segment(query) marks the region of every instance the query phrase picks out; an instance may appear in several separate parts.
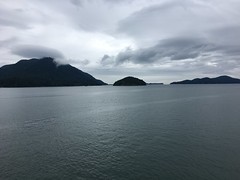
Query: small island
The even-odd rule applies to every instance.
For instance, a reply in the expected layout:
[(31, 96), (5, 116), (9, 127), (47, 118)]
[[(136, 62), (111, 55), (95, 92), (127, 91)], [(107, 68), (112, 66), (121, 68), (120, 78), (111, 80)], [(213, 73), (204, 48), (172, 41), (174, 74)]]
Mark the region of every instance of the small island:
[(114, 86), (145, 86), (146, 84), (147, 83), (142, 80), (134, 77), (128, 76), (130, 77), (126, 77), (120, 80), (116, 81), (113, 85)]

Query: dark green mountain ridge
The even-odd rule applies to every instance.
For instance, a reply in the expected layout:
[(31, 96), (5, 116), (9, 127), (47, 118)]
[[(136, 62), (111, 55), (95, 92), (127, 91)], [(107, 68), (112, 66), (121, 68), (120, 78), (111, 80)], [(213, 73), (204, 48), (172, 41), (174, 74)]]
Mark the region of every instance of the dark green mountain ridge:
[(5, 65), (0, 68), (0, 87), (32, 87), (55, 86), (85, 86), (106, 85), (103, 81), (96, 79), (91, 75), (80, 70), (68, 64), (66, 65), (60, 65), (55, 62), (53, 58), (49, 57), (43, 57), (45, 58), (38, 59), (34, 58), (29, 60), (20, 60), (15, 64)]

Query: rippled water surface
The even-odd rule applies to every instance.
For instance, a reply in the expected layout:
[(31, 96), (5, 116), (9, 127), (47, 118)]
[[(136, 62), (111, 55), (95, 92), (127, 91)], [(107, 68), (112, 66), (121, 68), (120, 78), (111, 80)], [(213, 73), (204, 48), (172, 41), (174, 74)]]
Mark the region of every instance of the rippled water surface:
[(169, 180), (182, 179), (196, 180), (200, 179), (233, 180), (240, 179), (240, 85), (174, 85), (168, 86), (122, 87), (103, 86), (99, 87), (69, 87), (47, 88), (0, 88), (0, 179), (125, 179), (160, 179)]

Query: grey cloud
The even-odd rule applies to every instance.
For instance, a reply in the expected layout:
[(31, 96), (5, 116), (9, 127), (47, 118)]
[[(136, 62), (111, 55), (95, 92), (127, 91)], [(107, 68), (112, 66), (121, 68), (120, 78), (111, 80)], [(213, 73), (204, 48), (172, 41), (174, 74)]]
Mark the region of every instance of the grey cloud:
[[(233, 56), (234, 57), (239, 57), (235, 59), (238, 60), (240, 56), (240, 46), (236, 45), (237, 46), (223, 45), (215, 44), (203, 39), (193, 38), (188, 37), (184, 38), (181, 38), (175, 38), (167, 39), (159, 41), (156, 45), (146, 48), (142, 48), (134, 50), (130, 48), (120, 52), (114, 57), (112, 57), (114, 63), (117, 65), (127, 62), (131, 62), (137, 64), (150, 64), (160, 62), (164, 60), (186, 60), (191, 59), (193, 60), (199, 58), (205, 57), (212, 58), (211, 56), (218, 53), (220, 62), (221, 58)], [(111, 56), (105, 55), (102, 60), (108, 59)]]
[(70, 64), (76, 66), (81, 66), (79, 67), (86, 66), (89, 64), (90, 64), (90, 60), (86, 59), (82, 60), (78, 59), (71, 59), (61, 58), (57, 58), (56, 60), (58, 64)]
[[(199, 38), (208, 36), (210, 31), (215, 28), (224, 28), (227, 26), (236, 26), (240, 23), (238, 19), (239, 6), (229, 6), (230, 3), (225, 3), (221, 2), (221, 11), (216, 6), (213, 1), (206, 3), (202, 1), (194, 1), (188, 0), (182, 1), (174, 0), (169, 2), (151, 6), (142, 9), (132, 14), (119, 22), (117, 32), (128, 36), (135, 39), (143, 47), (147, 41), (153, 42), (157, 39), (171, 38), (175, 36), (180, 36), (189, 35), (194, 36)], [(239, 31), (235, 29), (235, 33), (236, 31), (239, 37)], [(231, 27), (227, 32), (233, 31)], [(224, 29), (223, 34), (227, 31)], [(230, 12), (228, 8), (232, 8)], [(228, 37), (220, 37), (225, 39)], [(237, 19), (235, 22), (233, 19)]]
[(80, 65), (81, 66), (88, 66), (86, 65), (90, 64), (90, 60), (86, 59), (82, 60), (68, 60), (69, 63), (71, 64), (71, 63)]
[(12, 44), (17, 42), (18, 40), (18, 38), (14, 37), (13, 37), (3, 40), (0, 41), (0, 47), (4, 48), (9, 46), (12, 45)]
[[(178, 15), (172, 15), (170, 11), (175, 9), (176, 7), (180, 6), (181, 2), (177, 1), (173, 1), (171, 2), (166, 3), (159, 5), (155, 5), (145, 8), (142, 9), (136, 12), (135, 12), (126, 18), (120, 21), (119, 24), (118, 29), (117, 29), (119, 33), (123, 33), (128, 35), (137, 39), (140, 38), (145, 38), (149, 37), (149, 35), (152, 37), (158, 37), (159, 34), (165, 33), (166, 29), (171, 32), (173, 30), (177, 30), (171, 28), (178, 22), (174, 22), (170, 19), (173, 18)], [(180, 11), (182, 10), (177, 10)], [(180, 26), (179, 29), (181, 28)]]
[(238, 25), (233, 26), (231, 25), (226, 25), (226, 26), (218, 28), (214, 28), (214, 29), (209, 31), (207, 35), (207, 37), (216, 43), (221, 44), (232, 46), (236, 46), (240, 45), (239, 38), (237, 37), (240, 37), (240, 26)]
[(82, 1), (80, 0), (72, 0), (70, 1), (73, 5), (78, 6), (82, 6)]
[[(106, 0), (72, 0), (68, 1), (55, 1), (47, 2), (47, 5), (51, 7), (55, 14), (59, 14), (68, 20), (69, 25), (73, 28), (78, 30), (82, 30), (86, 32), (97, 32), (104, 33), (112, 31), (114, 30), (112, 30), (115, 25), (115, 24), (119, 18), (119, 14), (121, 14), (120, 10), (114, 6), (114, 3), (107, 2)], [(45, 1), (40, 4), (42, 5), (46, 5)], [(110, 7), (111, 3), (113, 6)]]
[(114, 63), (114, 58), (115, 57), (111, 56), (105, 54), (100, 61), (101, 64), (105, 66), (105, 65), (109, 65)]
[(22, 57), (29, 58), (33, 58), (50, 57), (62, 59), (64, 58), (64, 55), (62, 53), (55, 49), (41, 46), (31, 45), (18, 45), (20, 46), (16, 46), (12, 49), (12, 53), (16, 55), (18, 55)]
[(108, 55), (104, 55), (101, 60), (103, 62), (110, 58), (110, 56)]
[(83, 65), (88, 65), (90, 62), (90, 60), (86, 59), (79, 62)]
[[(113, 4), (126, 3), (131, 3), (137, 0), (102, 0), (102, 3), (106, 3), (104, 2)], [(96, 0), (70, 0), (71, 3), (76, 6), (82, 6), (85, 2), (86, 4), (86, 1), (90, 2), (94, 2)]]
[(104, 0), (105, 2), (114, 3), (132, 3), (137, 0)]
[(0, 26), (3, 26), (14, 27), (18, 29), (27, 29), (31, 27), (28, 24), (30, 17), (25, 16), (24, 12), (23, 10), (19, 11), (20, 10), (9, 10), (11, 9), (7, 10), (3, 8), (5, 7), (0, 7)]
[(172, 60), (177, 60), (192, 59), (197, 57), (201, 55), (202, 51), (204, 51), (205, 45), (200, 39), (182, 38), (173, 38), (171, 39), (163, 40), (154, 46), (151, 47), (134, 50), (133, 50), (129, 48), (124, 51), (120, 52), (115, 58), (116, 64), (120, 64), (129, 61), (138, 64), (147, 64), (156, 62), (164, 58), (168, 58)]
[(7, 26), (14, 27), (22, 29), (28, 29), (29, 27), (29, 26), (22, 22), (14, 21), (16, 20), (6, 19), (0, 18), (0, 25), (3, 26)]

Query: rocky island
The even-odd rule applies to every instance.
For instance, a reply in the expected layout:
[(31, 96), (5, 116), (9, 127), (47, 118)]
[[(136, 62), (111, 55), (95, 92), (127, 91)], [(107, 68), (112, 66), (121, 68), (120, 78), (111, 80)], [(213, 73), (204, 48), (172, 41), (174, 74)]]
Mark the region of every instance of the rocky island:
[(142, 80), (134, 77), (128, 76), (130, 77), (126, 77), (120, 80), (116, 81), (113, 85), (114, 86), (145, 86), (146, 84), (147, 83)]
[(68, 64), (64, 65), (62, 64), (58, 64), (53, 58), (49, 57), (39, 59), (21, 60), (15, 64), (7, 65), (0, 67), (0, 87), (32, 87), (55, 86), (85, 86), (106, 85), (103, 81), (96, 79), (91, 75), (80, 70)]

